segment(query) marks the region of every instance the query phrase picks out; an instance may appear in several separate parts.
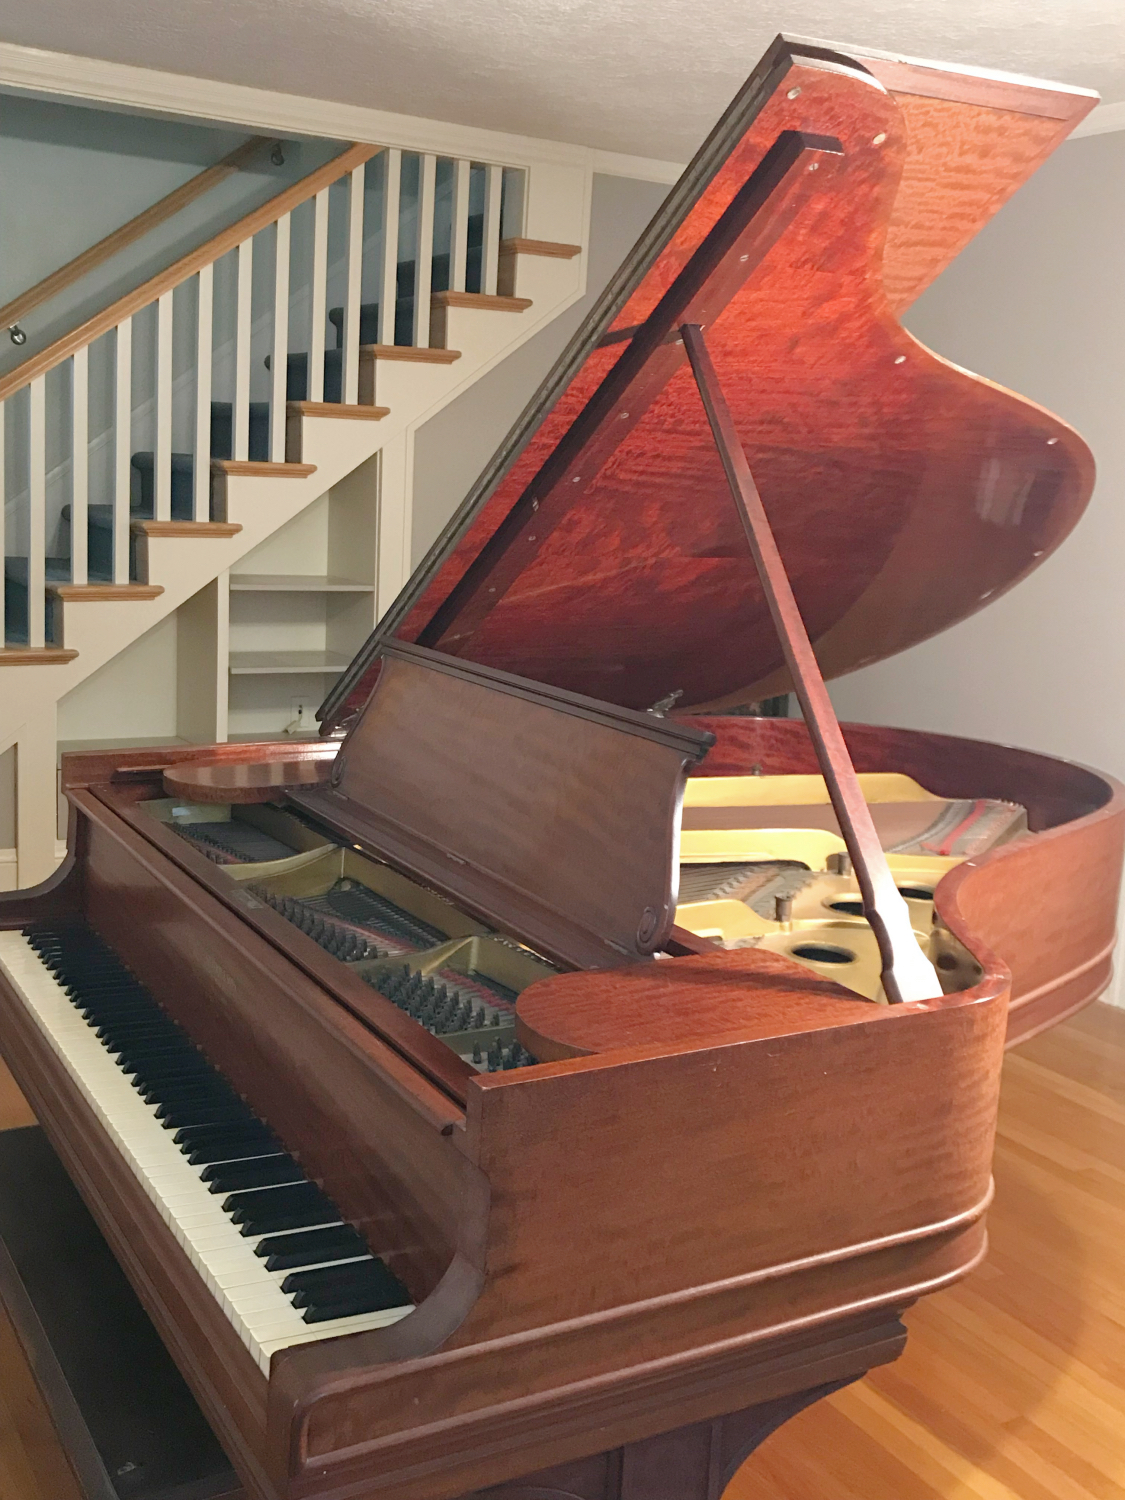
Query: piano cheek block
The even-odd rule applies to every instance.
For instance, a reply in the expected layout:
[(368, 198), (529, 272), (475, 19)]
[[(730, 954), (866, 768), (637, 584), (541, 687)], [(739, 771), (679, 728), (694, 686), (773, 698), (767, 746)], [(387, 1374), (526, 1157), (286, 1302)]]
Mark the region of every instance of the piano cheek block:
[[(779, 39), (644, 234), (619, 275), (433, 551), (327, 696), (316, 743), (174, 745), (63, 757), (75, 860), (42, 888), (0, 894), (0, 1045), (252, 1493), (322, 1500), (348, 1491), (416, 1500), (571, 1491), (621, 1500), (636, 1487), (704, 1500), (728, 1465), (786, 1416), (902, 1349), (901, 1309), (968, 1272), (982, 1258), (1002, 1049), (1095, 998), (1108, 982), (1125, 819), (1122, 789), (1111, 778), (1045, 756), (947, 736), (837, 723), (824, 681), (927, 639), (1019, 581), (1079, 522), (1093, 482), (1084, 442), (1044, 410), (933, 357), (895, 320), (1094, 102), (1084, 91)], [(753, 806), (832, 808), (779, 830), (772, 854), (847, 904), (814, 923), (796, 895), (764, 917), (742, 898), (730, 948), (675, 923), (677, 888), (725, 886), (734, 812), (707, 782), (717, 776), (768, 784)], [(1008, 808), (1007, 841), (963, 858), (963, 826), (930, 884), (903, 879), (866, 777), (908, 777), (923, 800)], [(521, 313), (526, 298), (439, 291), (432, 329)], [(495, 237), (480, 248), (511, 284), (576, 247)], [(860, 930), (878, 967), (867, 999), (821, 956)], [(798, 689), (801, 719), (727, 713)], [(928, 839), (914, 792), (896, 815)], [(810, 804), (795, 802), (791, 777), (817, 782)], [(364, 361), (421, 356), (377, 347)], [(1003, 476), (982, 500), (980, 474)]]

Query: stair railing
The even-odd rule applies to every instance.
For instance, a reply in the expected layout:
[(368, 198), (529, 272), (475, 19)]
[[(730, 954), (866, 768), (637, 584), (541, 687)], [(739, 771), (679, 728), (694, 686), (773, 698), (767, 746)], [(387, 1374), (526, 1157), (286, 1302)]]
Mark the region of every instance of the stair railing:
[(212, 461), (284, 463), (287, 401), (358, 403), (361, 345), (430, 344), (431, 295), (440, 290), (496, 293), (501, 237), (522, 234), (523, 171), (357, 143), (0, 378), (0, 544), (5, 646), (43, 647), (51, 636), (46, 594), (51, 584), (129, 584), (133, 522), (209, 521)]

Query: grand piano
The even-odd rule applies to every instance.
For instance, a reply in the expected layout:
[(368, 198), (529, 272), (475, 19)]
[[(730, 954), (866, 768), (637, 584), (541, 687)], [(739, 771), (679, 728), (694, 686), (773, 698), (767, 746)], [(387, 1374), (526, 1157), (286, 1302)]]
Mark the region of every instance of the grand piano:
[[(1108, 985), (1122, 851), (1122, 789), (1107, 776), (1037, 754), (957, 738), (836, 723), (823, 681), (924, 640), (1017, 583), (1067, 537), (1090, 496), (1093, 460), (1078, 434), (1039, 407), (945, 362), (905, 333), (897, 317), (1094, 104), (1084, 91), (780, 37), (739, 93), (427, 558), (323, 707), (320, 741), (83, 753), (64, 758), (70, 853), (54, 879), (0, 903), (0, 1049), (254, 1500), (439, 1500), (480, 1491), (514, 1500), (716, 1497), (754, 1446), (793, 1412), (900, 1353), (905, 1309), (981, 1262), (1002, 1051), (1096, 998)], [(800, 720), (736, 711), (786, 691), (798, 694)]]

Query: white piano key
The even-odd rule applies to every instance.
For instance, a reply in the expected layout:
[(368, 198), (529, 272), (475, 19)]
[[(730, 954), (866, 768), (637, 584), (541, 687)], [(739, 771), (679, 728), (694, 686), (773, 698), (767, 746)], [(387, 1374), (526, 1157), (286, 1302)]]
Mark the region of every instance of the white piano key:
[[(205, 1164), (191, 1165), (156, 1115), (157, 1105), (145, 1102), (127, 1075), (20, 932), (0, 932), (0, 964), (51, 1047), (94, 1112), (107, 1137), (180, 1244), (206, 1287), (261, 1367), (267, 1371), (272, 1353), (288, 1346), (386, 1326), (413, 1311), (411, 1306), (308, 1324), (280, 1287), (290, 1270), (270, 1272), (253, 1250), (260, 1236), (244, 1236), (221, 1207), (228, 1193), (212, 1193), (201, 1177)], [(324, 1220), (325, 1225), (340, 1223), (339, 1217)]]

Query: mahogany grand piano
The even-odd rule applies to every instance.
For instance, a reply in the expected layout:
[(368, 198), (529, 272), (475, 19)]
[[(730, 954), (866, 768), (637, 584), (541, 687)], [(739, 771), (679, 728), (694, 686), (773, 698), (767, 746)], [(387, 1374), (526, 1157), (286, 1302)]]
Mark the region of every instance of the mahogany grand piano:
[[(1019, 581), (1066, 537), (1089, 499), (1093, 460), (1078, 435), (1042, 409), (944, 362), (903, 331), (898, 316), (1093, 105), (1081, 90), (780, 38), (748, 80), (408, 586), (322, 708), (322, 741), (68, 755), (69, 857), (52, 881), (0, 899), (0, 1049), (253, 1498), (716, 1497), (745, 1455), (789, 1414), (901, 1351), (903, 1310), (981, 1261), (1002, 1050), (1088, 1003), (1108, 984), (1122, 848), (1122, 789), (1106, 777), (1044, 756), (945, 736), (836, 724), (823, 681), (922, 641)], [(731, 708), (795, 690), (802, 720), (730, 714)]]

